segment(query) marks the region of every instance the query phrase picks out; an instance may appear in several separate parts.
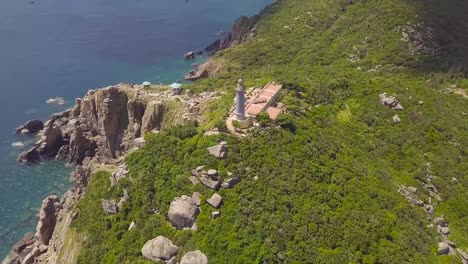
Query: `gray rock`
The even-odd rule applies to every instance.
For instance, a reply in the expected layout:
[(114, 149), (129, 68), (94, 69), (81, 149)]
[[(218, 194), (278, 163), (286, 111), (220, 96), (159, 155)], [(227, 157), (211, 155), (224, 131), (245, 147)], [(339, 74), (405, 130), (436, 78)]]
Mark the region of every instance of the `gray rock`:
[(210, 154), (218, 159), (223, 159), (227, 158), (228, 147), (227, 144), (220, 144), (210, 147), (207, 148), (207, 149), (209, 153)]
[(28, 233), (12, 247), (12, 251), (19, 254), (20, 253), (27, 247), (33, 244), (34, 244), (34, 233), (30, 232), (31, 233)]
[(401, 121), (400, 117), (398, 115), (394, 115), (392, 119), (393, 119), (393, 123), (396, 124), (400, 123)]
[(203, 176), (202, 176), (197, 179), (206, 187), (214, 190), (218, 190), (221, 184), (220, 181), (214, 180), (211, 179), (211, 178)]
[(451, 247), (456, 248), (456, 243), (452, 241), (448, 240), (443, 241), (445, 242)]
[(223, 185), (222, 183), (223, 188), (227, 188), (228, 189), (232, 188), (237, 184), (240, 182), (240, 178), (238, 177), (233, 177), (235, 178), (231, 178), (224, 180)]
[[(44, 123), (40, 120), (29, 120), (23, 125), (15, 129), (16, 134), (32, 134), (36, 133), (44, 128)], [(24, 129), (24, 133), (23, 131)]]
[(69, 154), (70, 150), (69, 145), (63, 145), (59, 150), (55, 157), (55, 160), (68, 160), (69, 156)]
[(212, 169), (209, 169), (207, 173), (209, 177), (211, 177), (213, 179), (217, 179), (218, 173), (216, 170)]
[(206, 255), (199, 250), (194, 251), (188, 252), (182, 257), (180, 264), (208, 264), (208, 259)]
[(168, 217), (173, 226), (177, 228), (177, 229), (190, 228), (193, 226), (200, 211), (198, 207), (194, 201), (189, 197), (184, 195), (180, 197), (176, 197), (171, 203), (168, 213)]
[(220, 212), (218, 211), (214, 211), (213, 213), (212, 211), (211, 217), (212, 219), (216, 219), (216, 218), (220, 217)]
[(156, 101), (152, 101), (148, 104), (142, 119), (142, 124), (141, 131), (142, 135), (147, 134), (145, 133), (149, 132), (154, 129), (160, 130), (166, 109), (166, 105), (162, 102)]
[(163, 261), (169, 263), (165, 261), (169, 261), (177, 255), (178, 247), (173, 244), (172, 241), (163, 236), (159, 236), (155, 238), (146, 242), (141, 251), (143, 256), (148, 259), (154, 261)]
[(216, 128), (213, 129), (208, 131), (207, 130), (204, 134), (204, 136), (210, 136), (219, 135), (220, 133), (218, 129)]
[(194, 203), (198, 206), (200, 206), (201, 202), (201, 194), (198, 192), (193, 192), (192, 195), (192, 197), (191, 197)]
[(444, 242), (439, 242), (438, 245), (438, 249), (437, 254), (440, 255), (446, 255), (450, 252), (450, 248), (448, 244)]
[(114, 186), (118, 184), (118, 183), (121, 179), (126, 177), (126, 176), (129, 172), (128, 165), (124, 164), (123, 164), (119, 166), (117, 170), (112, 173), (110, 177), (111, 186)]
[(104, 211), (106, 215), (110, 215), (118, 213), (119, 209), (118, 204), (113, 200), (108, 200), (102, 199), (102, 208)]
[(57, 207), (57, 204), (59, 204), (60, 200), (56, 195), (52, 195), (44, 199), (39, 213), (39, 220), (38, 224), (36, 228), (36, 233), (35, 235), (37, 239), (41, 244), (48, 245), (49, 241), (52, 236), (55, 226), (57, 222), (57, 215), (60, 208)]
[(189, 178), (190, 182), (194, 185), (196, 185), (200, 182), (197, 177), (193, 176), (190, 176)]
[(188, 53), (184, 54), (184, 58), (187, 60), (190, 60), (195, 59), (195, 52), (193, 51), (189, 51), (191, 52), (186, 52)]
[(214, 207), (215, 208), (219, 208), (222, 202), (222, 198), (219, 194), (215, 193), (216, 194), (213, 194), (211, 198), (207, 199), (207, 203)]
[(450, 234), (450, 230), (449, 227), (441, 227), (440, 229), (440, 233), (444, 235), (446, 235)]
[(202, 166), (198, 166), (196, 169), (197, 172), (201, 172), (204, 168), (204, 165), (200, 165)]
[(140, 137), (133, 140), (133, 146), (137, 147), (138, 148), (143, 148), (145, 146), (146, 142), (144, 138), (142, 137)]
[(443, 217), (436, 217), (438, 218), (434, 218), (434, 220), (433, 220), (436, 225), (443, 227), (447, 226), (447, 224)]
[(462, 250), (463, 249), (457, 248), (457, 250), (460, 255), (465, 262), (468, 261), (468, 254), (467, 252)]

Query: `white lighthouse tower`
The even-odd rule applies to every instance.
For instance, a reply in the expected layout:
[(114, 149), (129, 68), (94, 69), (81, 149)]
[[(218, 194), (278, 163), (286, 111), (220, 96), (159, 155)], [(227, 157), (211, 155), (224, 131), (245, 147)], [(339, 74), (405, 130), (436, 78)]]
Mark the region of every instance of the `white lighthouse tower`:
[(239, 122), (241, 128), (247, 128), (250, 126), (251, 122), (250, 123), (250, 118), (245, 115), (245, 87), (242, 79), (239, 79), (237, 84), (236, 93), (236, 100), (235, 98), (236, 106), (236, 110), (235, 114), (234, 119), (235, 120)]

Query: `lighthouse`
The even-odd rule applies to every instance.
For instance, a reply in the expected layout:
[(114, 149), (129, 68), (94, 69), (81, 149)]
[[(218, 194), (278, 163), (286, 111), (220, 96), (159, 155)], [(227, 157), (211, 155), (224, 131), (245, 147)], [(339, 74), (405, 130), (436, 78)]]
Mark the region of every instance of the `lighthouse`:
[(245, 87), (242, 79), (239, 79), (237, 84), (236, 95), (236, 111), (235, 116), (236, 114), (236, 120), (241, 121), (246, 119), (245, 112)]

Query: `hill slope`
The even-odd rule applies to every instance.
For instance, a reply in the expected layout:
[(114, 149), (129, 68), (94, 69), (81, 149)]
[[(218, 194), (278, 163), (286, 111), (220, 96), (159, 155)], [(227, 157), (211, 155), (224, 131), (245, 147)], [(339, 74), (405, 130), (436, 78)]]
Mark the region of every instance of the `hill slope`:
[[(236, 79), (242, 76), (249, 86), (263, 85), (272, 80), (285, 83), (285, 91), (281, 99), (288, 109), (287, 117), (292, 122), (284, 129), (267, 129), (248, 139), (239, 139), (224, 135), (205, 138), (198, 127), (177, 127), (157, 135), (147, 135), (146, 147), (127, 157), (131, 179), (123, 179), (118, 186), (109, 188), (109, 174), (102, 171), (93, 176), (87, 195), (78, 206), (80, 216), (73, 226), (78, 232), (86, 235), (79, 261), (83, 263), (145, 263), (140, 251), (146, 241), (160, 235), (166, 236), (179, 246), (179, 258), (187, 251), (201, 249), (213, 263), (459, 263), (459, 256), (436, 256), (437, 244), (441, 238), (422, 209), (409, 203), (397, 190), (403, 185), (416, 187), (418, 198), (435, 207), (434, 216), (444, 215), (450, 226), (450, 239), (463, 249), (468, 249), (468, 162), (466, 157), (468, 144), (467, 99), (461, 95), (468, 87), (466, 72), (468, 48), (466, 12), (468, 5), (462, 1), (419, 1), (375, 0), (351, 1), (319, 0), (286, 0), (277, 2), (265, 12), (258, 26), (258, 35), (254, 40), (218, 53), (212, 60), (223, 67), (217, 76), (195, 83), (193, 90), (232, 90)], [(229, 170), (242, 179), (235, 188), (219, 192), (224, 199), (220, 219), (210, 220), (212, 208), (203, 202), (195, 231), (175, 231), (166, 220), (169, 203), (176, 197), (197, 190), (207, 199), (214, 192), (188, 182), (189, 171), (202, 164), (225, 173)], [(234, 96), (232, 92), (220, 100), (213, 102), (202, 129), (222, 124)], [(120, 197), (124, 188), (128, 189), (131, 197), (118, 214), (107, 217), (101, 209), (101, 198)], [(218, 161), (204, 150), (220, 139), (228, 140), (230, 148), (227, 160)], [(405, 110), (397, 112), (379, 103), (379, 93), (396, 94)], [(426, 187), (429, 173), (441, 199), (437, 200)], [(396, 113), (402, 121), (396, 125), (391, 120)], [(133, 220), (138, 228), (126, 231)], [(160, 214), (147, 213), (156, 208)]]

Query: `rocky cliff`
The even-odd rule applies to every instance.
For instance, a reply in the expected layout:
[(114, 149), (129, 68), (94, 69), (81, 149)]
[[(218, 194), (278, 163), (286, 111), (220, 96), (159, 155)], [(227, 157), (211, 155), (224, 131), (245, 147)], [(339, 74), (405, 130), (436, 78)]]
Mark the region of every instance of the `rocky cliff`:
[(149, 91), (140, 86), (134, 86), (126, 84), (121, 84), (100, 89), (91, 90), (81, 99), (76, 99), (75, 107), (54, 115), (44, 123), (44, 129), (39, 131), (37, 142), (33, 147), (19, 155), (18, 162), (30, 164), (45, 158), (52, 158), (65, 160), (74, 165), (85, 165), (93, 159), (97, 159), (100, 163), (112, 163), (134, 146), (134, 140), (153, 130), (158, 131), (164, 127), (167, 113), (171, 113), (171, 122), (182, 123), (188, 120), (196, 120), (199, 116), (199, 104), (209, 100), (213, 95), (203, 94), (192, 97), (185, 95), (174, 95), (169, 91)]
[[(48, 158), (66, 160), (72, 165), (76, 166), (71, 176), (75, 186), (65, 193), (62, 198), (52, 195), (45, 199), (39, 212), (39, 221), (35, 233), (28, 234), (14, 246), (9, 254), (2, 264), (19, 263), (63, 263), (62, 259), (75, 260), (79, 250), (79, 240), (68, 226), (79, 216), (73, 210), (76, 204), (86, 192), (89, 179), (96, 166), (112, 166), (122, 162), (124, 156), (129, 149), (142, 147), (144, 143), (143, 137), (145, 133), (156, 132), (173, 125), (196, 120), (200, 121), (201, 115), (208, 102), (216, 98), (218, 93), (204, 93), (192, 95), (185, 94), (179, 95), (174, 94), (164, 86), (156, 86), (147, 88), (137, 85), (119, 84), (114, 86), (88, 91), (84, 97), (76, 100), (73, 107), (63, 112), (52, 115), (44, 124), (37, 129), (28, 129), (28, 133), (38, 132), (36, 143), (28, 150), (19, 155), (18, 162), (29, 164)], [(20, 127), (17, 131), (29, 128), (31, 123), (43, 124), (39, 121), (33, 120)]]

